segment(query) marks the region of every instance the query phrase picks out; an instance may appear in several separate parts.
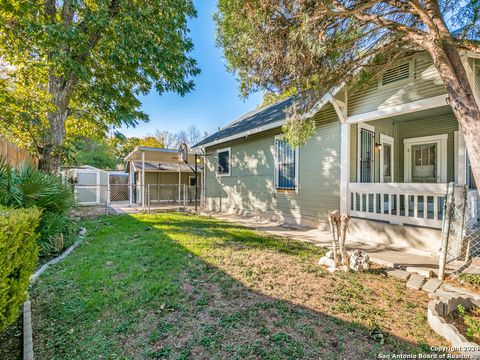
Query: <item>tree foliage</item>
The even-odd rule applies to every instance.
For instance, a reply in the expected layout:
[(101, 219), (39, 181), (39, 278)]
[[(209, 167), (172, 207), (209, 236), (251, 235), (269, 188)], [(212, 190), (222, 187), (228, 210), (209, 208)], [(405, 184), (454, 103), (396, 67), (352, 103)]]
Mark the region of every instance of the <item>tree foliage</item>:
[[(298, 94), (292, 120), (299, 119), (326, 93), (336, 86), (359, 80), (368, 80), (403, 57), (422, 51), (428, 52), (444, 82), (452, 109), (463, 133), (477, 182), (480, 182), (480, 112), (459, 53), (459, 49), (480, 53), (480, 44), (472, 39), (480, 39), (480, 2), (476, 0), (457, 1), (447, 0), (379, 0), (220, 0), (215, 18), (217, 25), (217, 43), (223, 48), (229, 69), (237, 73), (240, 81), (240, 89), (243, 95), (259, 90), (280, 94), (295, 88)], [(312, 125), (305, 121), (291, 122), (284, 130), (293, 132), (291, 138), (298, 138), (296, 126), (307, 128)]]
[(110, 127), (118, 127), (125, 124), (133, 126), (149, 119), (140, 109), (139, 95), (148, 94), (153, 88), (159, 93), (173, 91), (183, 95), (193, 88), (191, 77), (198, 73), (195, 61), (188, 55), (193, 46), (188, 36), (187, 19), (196, 15), (192, 0), (167, 0), (163, 1), (135, 0), (98, 0), (84, 1), (66, 0), (62, 1), (48, 0), (21, 1), (7, 0), (0, 3), (0, 60), (10, 68), (0, 72), (0, 96), (2, 131), (14, 137), (19, 136), (19, 143), (40, 155), (41, 166), (50, 169), (58, 167), (58, 159), (64, 151), (66, 136), (104, 133)]

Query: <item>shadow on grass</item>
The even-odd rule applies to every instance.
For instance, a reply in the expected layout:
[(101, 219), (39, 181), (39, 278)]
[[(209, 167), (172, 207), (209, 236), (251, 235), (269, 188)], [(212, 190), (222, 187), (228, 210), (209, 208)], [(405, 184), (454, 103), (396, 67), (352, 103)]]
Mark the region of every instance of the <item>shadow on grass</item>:
[[(137, 359), (160, 358), (231, 358), (292, 359), (307, 358), (338, 359), (374, 359), (381, 353), (409, 353), (428, 352), (428, 345), (403, 339), (392, 334), (384, 333), (377, 323), (364, 318), (380, 316), (376, 313), (358, 312), (359, 321), (340, 319), (359, 310), (354, 305), (363, 302), (362, 291), (366, 290), (357, 279), (352, 280), (352, 287), (346, 286), (349, 275), (327, 275), (313, 265), (323, 250), (308, 243), (263, 236), (245, 228), (202, 217), (174, 214), (119, 216), (93, 220), (85, 222), (89, 235), (87, 240), (63, 262), (49, 269), (33, 289), (34, 344), (37, 358), (52, 359), (133, 358)], [(340, 298), (341, 302), (315, 309), (298, 304), (298, 299), (268, 295), (268, 289), (295, 287), (302, 284), (275, 284), (275, 278), (283, 274), (282, 263), (295, 271), (311, 272), (320, 279), (327, 276), (334, 287), (310, 296)], [(263, 254), (266, 249), (278, 263), (274, 263), (266, 270), (244, 265)], [(286, 292), (285, 297), (303, 297), (304, 293)], [(432, 335), (423, 333), (423, 340), (427, 343)], [(412, 304), (412, 318), (417, 309)]]

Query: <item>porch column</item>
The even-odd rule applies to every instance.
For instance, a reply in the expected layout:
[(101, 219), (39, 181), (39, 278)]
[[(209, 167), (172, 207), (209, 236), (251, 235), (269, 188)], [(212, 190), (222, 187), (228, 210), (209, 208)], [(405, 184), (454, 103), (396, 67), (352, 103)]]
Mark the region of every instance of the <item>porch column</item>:
[(181, 164), (179, 160), (179, 171), (178, 175), (179, 173), (178, 182), (178, 202), (180, 205), (181, 201)]
[(146, 152), (142, 151), (142, 185), (141, 189), (142, 203), (142, 209), (145, 209), (145, 153)]
[(348, 185), (350, 181), (350, 124), (342, 123), (341, 126), (341, 150), (340, 167), (340, 213), (349, 213), (349, 206)]
[(129, 161), (129, 176), (128, 183), (129, 183), (128, 187), (129, 195), (129, 201), (130, 205), (132, 205), (133, 199), (133, 187), (134, 183), (133, 178), (134, 177), (132, 161)]

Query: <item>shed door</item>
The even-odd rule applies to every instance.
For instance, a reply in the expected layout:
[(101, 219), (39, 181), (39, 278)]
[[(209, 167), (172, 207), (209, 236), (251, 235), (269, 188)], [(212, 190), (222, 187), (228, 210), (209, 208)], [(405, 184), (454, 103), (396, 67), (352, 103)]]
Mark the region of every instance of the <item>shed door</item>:
[(100, 202), (100, 184), (99, 173), (95, 171), (79, 171), (77, 174), (77, 178), (78, 182), (76, 188), (77, 202), (81, 204), (94, 204)]

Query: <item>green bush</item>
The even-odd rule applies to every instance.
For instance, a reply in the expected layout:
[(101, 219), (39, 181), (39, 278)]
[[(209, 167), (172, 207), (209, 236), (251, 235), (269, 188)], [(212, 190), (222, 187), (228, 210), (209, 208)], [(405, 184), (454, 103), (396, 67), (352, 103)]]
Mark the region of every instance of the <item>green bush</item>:
[(25, 209), (12, 209), (0, 208), (0, 331), (2, 331), (17, 318), (20, 307), (27, 299), (27, 292), (30, 277), (36, 266), (38, 261), (38, 246), (36, 242), (38, 235), (36, 231), (40, 221), (41, 211), (35, 208)]
[(18, 168), (11, 166), (5, 160), (0, 160), (0, 205), (15, 208), (25, 208), (36, 207), (42, 211), (39, 229), (39, 235), (38, 242), (41, 248), (41, 255), (46, 256), (54, 254), (60, 251), (74, 241), (74, 223), (70, 218), (69, 213), (73, 205), (73, 192), (71, 186), (65, 182), (61, 175), (43, 172), (31, 165), (25, 164)]

